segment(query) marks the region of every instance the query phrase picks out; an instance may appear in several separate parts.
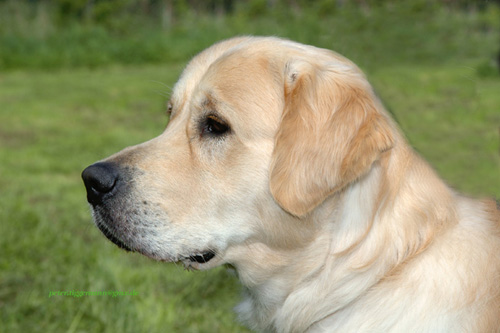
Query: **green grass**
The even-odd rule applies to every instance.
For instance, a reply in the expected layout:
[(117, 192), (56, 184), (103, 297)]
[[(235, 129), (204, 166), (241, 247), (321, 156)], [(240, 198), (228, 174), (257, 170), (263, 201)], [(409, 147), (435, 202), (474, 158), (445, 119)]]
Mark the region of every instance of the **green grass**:
[[(314, 7), (307, 15), (297, 14), (288, 20), (285, 14), (244, 16), (238, 11), (233, 17), (215, 18), (211, 26), (205, 17), (190, 30), (186, 21), (166, 37), (172, 52), (162, 63), (142, 59), (132, 66), (112, 57), (102, 63), (95, 54), (96, 67), (85, 62), (93, 60), (84, 47), (81, 59), (67, 54), (67, 62), (61, 62), (51, 44), (42, 39), (52, 63), (39, 58), (38, 47), (23, 55), (27, 58), (0, 74), (0, 330), (8, 332), (235, 332), (244, 330), (236, 322), (232, 309), (236, 304), (240, 294), (237, 280), (221, 268), (206, 272), (186, 272), (180, 266), (155, 262), (136, 254), (125, 253), (105, 239), (92, 224), (80, 175), (84, 167), (127, 146), (141, 142), (160, 134), (166, 124), (165, 103), (170, 90), (184, 65), (192, 55), (217, 39), (243, 33), (274, 34), (340, 51), (361, 65), (386, 105), (393, 113), (412, 144), (438, 171), (451, 186), (474, 196), (500, 196), (500, 74), (491, 61), (500, 39), (497, 28), (491, 23), (499, 16), (497, 11), (464, 14), (437, 10), (430, 14), (389, 7), (382, 12), (345, 12), (326, 17), (313, 16)], [(48, 297), (49, 291), (98, 291), (105, 290), (136, 291), (139, 295), (118, 297), (92, 296), (77, 298), (60, 296)], [(115, 46), (108, 37), (102, 38), (103, 48)], [(0, 37), (0, 53), (7, 52), (3, 41)], [(51, 38), (70, 38), (61, 33)], [(142, 56), (132, 52), (122, 57)], [(157, 36), (147, 42), (154, 46)]]
[(500, 8), (492, 3), (482, 10), (460, 11), (451, 9), (435, 2), (426, 0), (382, 1), (380, 6), (365, 6), (361, 8), (347, 4), (341, 7), (325, 8), (325, 4), (333, 4), (331, 0), (318, 1), (301, 7), (277, 3), (276, 7), (266, 7), (266, 1), (256, 0), (247, 3), (242, 0), (231, 15), (218, 16), (188, 11), (180, 16), (176, 24), (164, 28), (155, 17), (118, 17), (109, 24), (94, 22), (71, 21), (65, 24), (59, 23), (57, 16), (48, 6), (30, 7), (20, 0), (11, 1), (0, 3), (0, 70), (20, 68), (62, 68), (83, 67), (92, 68), (118, 64), (133, 65), (149, 63), (182, 62), (219, 40), (241, 34), (266, 35), (275, 35), (335, 50), (346, 55), (362, 66), (372, 68), (389, 65), (395, 62), (438, 64), (474, 59), (483, 61), (477, 64), (488, 69), (487, 64), (499, 47)]
[(426, 66), (396, 66), (375, 70), (370, 77), (387, 106), (394, 114), (411, 143), (437, 170), (442, 177), (455, 189), (477, 196), (488, 196), (500, 198), (500, 94), (500, 77), (481, 77), (473, 67), (465, 63), (460, 65)]

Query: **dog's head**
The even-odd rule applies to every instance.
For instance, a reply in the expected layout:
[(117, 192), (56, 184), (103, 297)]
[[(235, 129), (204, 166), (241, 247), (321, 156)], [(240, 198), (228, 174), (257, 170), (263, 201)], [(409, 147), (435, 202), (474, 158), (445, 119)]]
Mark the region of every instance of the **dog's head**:
[(233, 248), (252, 241), (273, 242), (286, 246), (311, 236), (315, 229), (307, 221), (324, 201), (367, 173), (383, 152), (393, 146), (393, 130), (364, 76), (354, 64), (333, 52), (275, 38), (259, 38), (243, 37), (221, 42), (202, 52), (189, 63), (175, 86), (169, 103), (170, 121), (164, 133), (152, 140), (124, 150), (84, 170), (83, 177), (96, 224), (107, 237), (119, 246), (159, 260), (180, 261), (195, 268), (208, 268), (227, 261), (226, 254)]

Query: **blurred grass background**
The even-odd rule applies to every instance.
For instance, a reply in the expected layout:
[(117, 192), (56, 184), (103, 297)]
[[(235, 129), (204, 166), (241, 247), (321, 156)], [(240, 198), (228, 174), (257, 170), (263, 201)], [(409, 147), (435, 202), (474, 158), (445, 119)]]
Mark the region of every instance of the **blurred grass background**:
[[(125, 253), (106, 240), (92, 224), (79, 174), (84, 167), (124, 147), (144, 141), (160, 134), (167, 122), (165, 106), (170, 90), (186, 62), (198, 52), (220, 39), (243, 34), (275, 35), (338, 51), (360, 65), (417, 150), (433, 165), (451, 186), (474, 196), (500, 197), (500, 78), (498, 65), (500, 45), (500, 6), (495, 1), (369, 0), (212, 0), (208, 1), (180, 0), (0, 0), (0, 332), (243, 332), (231, 310), (239, 298), (238, 282), (222, 268), (206, 272), (186, 272), (180, 266), (154, 262), (138, 255)], [(92, 296), (78, 298), (59, 296), (48, 297), (49, 291), (103, 291), (107, 290), (136, 291), (139, 295), (118, 297)]]

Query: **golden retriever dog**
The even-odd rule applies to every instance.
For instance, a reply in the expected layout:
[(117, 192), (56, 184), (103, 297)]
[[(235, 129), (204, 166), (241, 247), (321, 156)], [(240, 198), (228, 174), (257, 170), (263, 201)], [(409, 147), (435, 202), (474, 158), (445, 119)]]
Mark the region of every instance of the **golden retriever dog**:
[(126, 149), (85, 169), (82, 175), (96, 225), (109, 239), (122, 248), (162, 261), (183, 263), (187, 268), (203, 270), (225, 264), (234, 267), (247, 295), (236, 309), (240, 319), (254, 331), (278, 332), (500, 332), (500, 212), (494, 200), (473, 200), (452, 191), (411, 147), (374, 93), (366, 78), (354, 63), (331, 51), (271, 37), (239, 37), (215, 44), (192, 59), (174, 87), (168, 107), (170, 121), (164, 133), (150, 141)]

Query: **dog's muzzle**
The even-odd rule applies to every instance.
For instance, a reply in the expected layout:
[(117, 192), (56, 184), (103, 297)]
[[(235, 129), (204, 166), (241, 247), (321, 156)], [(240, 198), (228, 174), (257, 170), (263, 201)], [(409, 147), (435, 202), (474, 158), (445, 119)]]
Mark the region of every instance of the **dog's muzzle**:
[[(132, 241), (138, 231), (135, 223), (130, 224), (133, 219), (139, 219), (134, 210), (130, 210), (126, 200), (127, 194), (130, 190), (130, 186), (133, 182), (130, 170), (128, 170), (115, 163), (105, 162), (98, 162), (86, 168), (82, 173), (82, 177), (87, 193), (87, 199), (92, 208), (95, 224), (108, 239), (121, 248), (130, 251), (137, 251), (149, 256), (153, 256), (149, 251), (141, 251), (141, 244)], [(199, 251), (179, 258), (188, 266), (193, 267), (189, 263), (205, 264), (216, 257), (216, 251), (209, 249), (205, 251)], [(169, 261), (178, 260), (179, 256), (173, 259), (169, 259)]]

